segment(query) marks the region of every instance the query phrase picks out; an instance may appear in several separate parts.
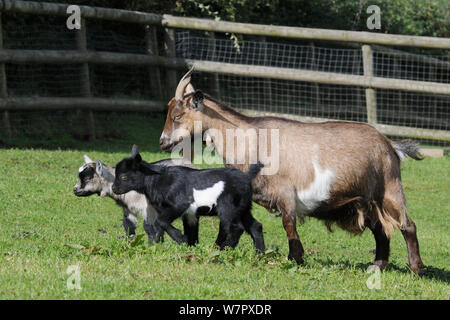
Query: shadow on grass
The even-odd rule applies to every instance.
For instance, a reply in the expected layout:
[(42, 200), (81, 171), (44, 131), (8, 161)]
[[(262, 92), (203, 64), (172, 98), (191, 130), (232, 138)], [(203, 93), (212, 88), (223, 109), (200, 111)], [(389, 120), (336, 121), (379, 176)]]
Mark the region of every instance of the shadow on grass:
[[(442, 268), (438, 268), (431, 266), (425, 266), (422, 271), (421, 277), (423, 278), (445, 282), (446, 284), (450, 284), (450, 271), (446, 270)], [(317, 259), (316, 261), (322, 265), (327, 267), (338, 266), (349, 269), (353, 267), (362, 271), (366, 273), (367, 269), (373, 264), (371, 262), (365, 263), (353, 263), (347, 260), (342, 260), (334, 261), (330, 259), (325, 260)], [(389, 263), (388, 267), (382, 272), (397, 271), (403, 273), (412, 273), (408, 265), (400, 266), (394, 263)]]
[(448, 271), (442, 268), (438, 268), (431, 266), (425, 266), (423, 270), (422, 278), (423, 277), (429, 279), (430, 279), (441, 281), (450, 284), (450, 271)]

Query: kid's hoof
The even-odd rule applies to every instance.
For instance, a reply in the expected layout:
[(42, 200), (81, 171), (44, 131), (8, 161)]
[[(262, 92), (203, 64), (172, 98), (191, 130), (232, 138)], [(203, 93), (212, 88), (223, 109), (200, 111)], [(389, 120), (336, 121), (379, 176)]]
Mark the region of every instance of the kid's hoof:
[(304, 264), (304, 260), (303, 257), (294, 257), (289, 254), (288, 256), (288, 260), (295, 260), (298, 265)]

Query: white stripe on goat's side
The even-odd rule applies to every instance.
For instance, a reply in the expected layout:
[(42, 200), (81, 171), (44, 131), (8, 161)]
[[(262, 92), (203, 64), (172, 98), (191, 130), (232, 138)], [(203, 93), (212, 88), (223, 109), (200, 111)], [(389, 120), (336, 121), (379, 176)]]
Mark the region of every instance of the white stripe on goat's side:
[(193, 189), (193, 201), (190, 206), (185, 213), (195, 215), (198, 208), (204, 206), (209, 207), (210, 211), (213, 207), (213, 206), (217, 205), (217, 201), (218, 197), (222, 194), (225, 185), (224, 181), (220, 181), (216, 183), (211, 187), (203, 190), (199, 190)]
[(329, 194), (330, 188), (335, 176), (333, 172), (329, 169), (321, 169), (318, 165), (314, 159), (313, 163), (314, 171), (314, 180), (307, 189), (297, 192), (296, 207), (297, 215), (301, 216), (305, 216), (313, 211), (319, 206), (321, 202), (326, 200), (329, 198)]

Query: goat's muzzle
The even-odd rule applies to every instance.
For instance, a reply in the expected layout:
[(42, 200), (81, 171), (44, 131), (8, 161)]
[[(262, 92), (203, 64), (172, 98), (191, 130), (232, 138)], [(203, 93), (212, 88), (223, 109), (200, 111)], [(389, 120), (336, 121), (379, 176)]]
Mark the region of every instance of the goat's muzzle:
[(74, 187), (73, 191), (76, 196), (79, 197), (84, 197), (89, 196), (93, 194), (94, 194), (94, 192), (83, 190), (76, 187)]
[(160, 148), (165, 152), (171, 152), (174, 146), (174, 143), (161, 143), (160, 141)]
[(172, 149), (174, 144), (171, 140), (170, 137), (163, 132), (160, 138), (159, 143), (161, 149), (166, 152), (170, 152)]
[(118, 194), (118, 195), (126, 193), (127, 192), (123, 192), (123, 189), (122, 191), (119, 185), (118, 187), (115, 183), (113, 184), (111, 190), (112, 188), (113, 193)]

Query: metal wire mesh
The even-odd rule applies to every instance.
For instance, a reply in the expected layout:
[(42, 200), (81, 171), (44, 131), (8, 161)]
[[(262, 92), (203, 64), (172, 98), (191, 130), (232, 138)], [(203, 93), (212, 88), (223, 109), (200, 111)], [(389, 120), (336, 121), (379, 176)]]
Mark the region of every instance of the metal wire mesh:
[(344, 119), (350, 121), (366, 121), (365, 100), (364, 89), (354, 87), (330, 85), (284, 80), (234, 76), (218, 74), (202, 73), (195, 73), (192, 81), (196, 88), (200, 88), (231, 106), (235, 108), (274, 113), (289, 114), (308, 117), (335, 119)]
[(422, 81), (429, 81), (441, 83), (450, 83), (450, 56), (438, 56), (430, 55), (428, 56), (396, 51), (385, 48), (376, 48), (373, 53), (374, 67), (374, 76), (402, 79)]
[[(15, 97), (78, 97), (82, 92), (82, 79), (80, 75), (80, 64), (61, 64), (7, 63), (5, 67), (7, 83), (8, 96)], [(42, 50), (77, 50), (76, 31), (67, 29), (65, 18), (49, 16), (41, 16), (32, 21), (28, 15), (14, 14), (14, 23), (9, 19), (9, 15), (3, 14), (2, 34), (5, 49)], [(152, 79), (150, 68), (129, 66), (99, 65), (89, 64), (89, 75), (92, 95), (100, 97), (126, 97), (136, 99), (148, 99), (156, 95), (150, 90)], [(87, 20), (86, 25), (87, 49), (93, 51), (102, 51), (145, 54), (145, 26), (133, 24), (118, 24), (113, 22), (97, 20)], [(17, 20), (23, 21), (23, 25), (17, 29)]]
[(257, 65), (288, 68), (352, 74), (363, 74), (361, 49), (345, 49), (335, 48), (335, 49), (306, 45), (278, 42), (273, 42), (257, 40), (233, 41), (227, 38), (210, 38), (203, 36), (194, 35), (189, 31), (176, 32), (176, 45), (177, 55), (184, 58), (251, 65)]
[(119, 24), (109, 21), (88, 20), (86, 23), (87, 31), (87, 44), (88, 50), (99, 51), (105, 51), (127, 53), (136, 53), (145, 54), (145, 37), (144, 27), (141, 25), (123, 23)]
[(43, 64), (13, 64), (9, 63), (5, 65), (8, 90), (8, 95), (12, 97), (34, 97), (38, 96), (47, 97), (73, 97), (80, 96), (81, 88), (81, 84), (79, 74), (80, 67), (76, 64), (65, 65)]
[[(15, 19), (10, 19), (11, 15), (3, 13), (2, 26), (3, 45), (5, 49), (43, 50), (76, 50), (75, 32), (66, 28), (66, 19), (59, 17), (39, 17), (33, 20), (36, 16), (31, 17), (27, 15), (14, 15)], [(17, 29), (17, 20), (22, 21), (21, 27)]]

